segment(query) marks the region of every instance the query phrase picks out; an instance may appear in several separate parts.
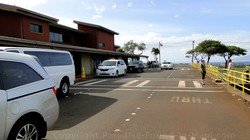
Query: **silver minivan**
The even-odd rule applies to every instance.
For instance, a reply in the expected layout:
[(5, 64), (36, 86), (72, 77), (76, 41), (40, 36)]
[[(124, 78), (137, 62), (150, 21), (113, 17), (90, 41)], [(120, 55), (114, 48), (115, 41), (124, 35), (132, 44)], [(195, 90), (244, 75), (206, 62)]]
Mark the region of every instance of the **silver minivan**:
[(47, 129), (51, 128), (56, 121), (58, 117), (59, 113), (59, 105), (55, 94), (56, 92), (55, 85), (47, 73), (37, 61), (33, 57), (29, 55), (19, 54), (4, 52), (0, 52), (0, 127), (0, 140), (28, 139), (37, 140), (45, 137), (46, 135)]

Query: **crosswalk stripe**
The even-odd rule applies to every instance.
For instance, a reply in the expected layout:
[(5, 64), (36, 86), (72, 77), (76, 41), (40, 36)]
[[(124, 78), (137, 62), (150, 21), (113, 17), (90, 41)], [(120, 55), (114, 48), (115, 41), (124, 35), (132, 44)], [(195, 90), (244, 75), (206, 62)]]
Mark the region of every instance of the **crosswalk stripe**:
[(180, 140), (186, 140), (188, 139), (184, 136), (180, 136)]
[(197, 88), (203, 88), (201, 84), (197, 81), (193, 81), (194, 86)]
[(107, 81), (106, 79), (104, 80), (102, 80), (98, 81), (85, 84), (83, 85), (86, 86), (87, 86), (99, 83)]
[(186, 86), (185, 85), (185, 81), (179, 81), (178, 87), (181, 88), (185, 88)]
[(137, 85), (136, 87), (142, 87), (151, 81), (152, 80), (147, 80)]
[(159, 139), (164, 140), (175, 140), (175, 136), (169, 135), (161, 135), (160, 134)]
[(128, 82), (120, 86), (125, 87), (126, 87), (138, 81), (139, 80), (135, 80)]

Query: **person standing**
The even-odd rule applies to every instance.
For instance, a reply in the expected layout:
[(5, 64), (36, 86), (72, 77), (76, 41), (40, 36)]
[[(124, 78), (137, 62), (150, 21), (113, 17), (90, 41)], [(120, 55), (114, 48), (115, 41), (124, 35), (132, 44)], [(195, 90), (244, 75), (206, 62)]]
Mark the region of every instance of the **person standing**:
[(229, 70), (233, 67), (232, 60), (233, 59), (229, 59), (228, 62), (228, 70)]
[(200, 70), (202, 78), (202, 84), (205, 85), (205, 80), (206, 72), (206, 68), (205, 61), (203, 60), (201, 60), (201, 65)]

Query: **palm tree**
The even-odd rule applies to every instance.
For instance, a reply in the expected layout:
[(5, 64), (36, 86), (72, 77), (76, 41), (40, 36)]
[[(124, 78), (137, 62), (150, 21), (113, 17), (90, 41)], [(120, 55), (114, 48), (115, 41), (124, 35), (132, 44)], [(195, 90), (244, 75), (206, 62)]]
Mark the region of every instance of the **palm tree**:
[(152, 48), (151, 52), (154, 56), (156, 61), (158, 61), (156, 59), (158, 54), (159, 56), (160, 52), (158, 48)]

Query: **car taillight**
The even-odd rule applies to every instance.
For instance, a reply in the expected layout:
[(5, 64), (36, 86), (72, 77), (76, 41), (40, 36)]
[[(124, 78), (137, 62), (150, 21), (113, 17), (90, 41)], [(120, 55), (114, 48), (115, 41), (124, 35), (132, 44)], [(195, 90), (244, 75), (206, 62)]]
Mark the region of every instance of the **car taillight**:
[(55, 95), (57, 92), (57, 91), (56, 87), (52, 87), (52, 90)]

